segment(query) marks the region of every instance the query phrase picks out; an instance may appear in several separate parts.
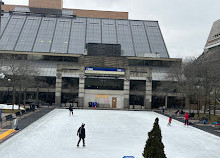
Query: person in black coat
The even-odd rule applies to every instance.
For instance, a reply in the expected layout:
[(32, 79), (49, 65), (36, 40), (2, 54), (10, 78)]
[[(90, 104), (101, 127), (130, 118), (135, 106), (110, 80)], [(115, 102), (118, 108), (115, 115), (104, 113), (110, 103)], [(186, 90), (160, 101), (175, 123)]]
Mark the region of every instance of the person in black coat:
[(69, 106), (70, 116), (72, 114), (73, 116), (73, 109), (72, 105)]
[(80, 128), (79, 128), (77, 132), (77, 136), (79, 136), (79, 140), (77, 144), (78, 147), (81, 140), (82, 138), (83, 142), (83, 146), (85, 146), (85, 135), (86, 137), (85, 132), (85, 127), (84, 129), (85, 124), (82, 124)]

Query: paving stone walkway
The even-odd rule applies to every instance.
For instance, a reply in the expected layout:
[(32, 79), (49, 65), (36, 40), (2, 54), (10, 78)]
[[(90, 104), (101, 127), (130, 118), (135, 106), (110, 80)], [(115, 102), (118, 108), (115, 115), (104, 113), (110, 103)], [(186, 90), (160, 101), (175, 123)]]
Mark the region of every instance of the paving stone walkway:
[[(55, 108), (40, 108), (32, 112), (30, 112), (26, 114), (19, 117), (17, 117), (18, 121), (19, 131), (25, 128), (40, 118), (48, 113), (54, 109)], [(1, 134), (12, 128), (12, 121), (8, 122), (7, 123), (7, 124), (3, 126), (2, 127), (1, 129), (0, 127), (0, 134)], [(11, 136), (7, 137), (8, 138), (13, 135), (9, 135)], [(0, 143), (2, 142), (4, 141), (0, 141)], [(5, 138), (4, 140), (6, 140)]]
[[(217, 127), (212, 124), (201, 124), (203, 123), (199, 120), (191, 119), (189, 119), (189, 122), (193, 123), (189, 126), (192, 126), (199, 129), (212, 134), (220, 137), (220, 126), (218, 127), (217, 125)], [(160, 111), (162, 110), (155, 110), (155, 112), (159, 113), (168, 117), (171, 115), (173, 116), (173, 120), (174, 119), (179, 121), (183, 123), (184, 123), (184, 116), (174, 116), (172, 115), (173, 113), (173, 111), (166, 111), (164, 114)]]

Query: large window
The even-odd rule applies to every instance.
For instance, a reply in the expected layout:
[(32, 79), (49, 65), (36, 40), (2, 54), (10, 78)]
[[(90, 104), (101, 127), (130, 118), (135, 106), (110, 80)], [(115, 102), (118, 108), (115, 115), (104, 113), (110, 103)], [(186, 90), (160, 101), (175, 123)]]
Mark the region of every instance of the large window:
[(78, 18), (78, 17), (75, 19), (73, 19), (72, 23), (71, 36), (70, 34), (69, 48), (68, 53), (75, 54), (83, 54), (85, 49), (85, 45), (86, 31), (86, 18)]
[(0, 38), (1, 42), (0, 49), (3, 50), (14, 50), (14, 48), (16, 44), (21, 31), (24, 23), (26, 19), (26, 17), (24, 16), (12, 16), (10, 20), (8, 25), (5, 29), (4, 33), (2, 35), (1, 40)]
[(127, 20), (116, 20), (117, 35), (118, 39), (118, 43), (121, 44), (122, 54), (124, 56), (135, 56), (134, 47), (133, 48), (132, 36), (130, 28), (129, 21)]
[(36, 82), (38, 83), (37, 86), (39, 88), (55, 88), (56, 82), (56, 77), (36, 77)]
[(55, 93), (51, 92), (40, 92), (39, 95), (39, 100), (40, 100), (42, 105), (52, 105), (52, 103), (55, 103)]
[(124, 80), (116, 79), (106, 79), (90, 78), (86, 78), (85, 81), (85, 89), (93, 89), (108, 90), (123, 90), (124, 82)]
[(67, 102), (71, 103), (78, 102), (78, 94), (76, 93), (62, 93), (61, 96), (61, 102), (63, 103), (67, 103)]
[(79, 79), (77, 78), (63, 77), (62, 80), (62, 88), (65, 89), (78, 89), (79, 87)]
[(140, 105), (144, 106), (144, 97), (142, 94), (141, 96), (137, 95), (130, 95), (129, 100), (129, 104), (132, 105)]
[(48, 61), (59, 61), (70, 62), (74, 62), (78, 63), (78, 58), (77, 57), (63, 56), (53, 56), (47, 55), (49, 56), (45, 55), (43, 56), (43, 60)]
[(145, 91), (146, 87), (146, 81), (144, 80), (131, 80), (130, 83), (130, 90), (139, 91)]

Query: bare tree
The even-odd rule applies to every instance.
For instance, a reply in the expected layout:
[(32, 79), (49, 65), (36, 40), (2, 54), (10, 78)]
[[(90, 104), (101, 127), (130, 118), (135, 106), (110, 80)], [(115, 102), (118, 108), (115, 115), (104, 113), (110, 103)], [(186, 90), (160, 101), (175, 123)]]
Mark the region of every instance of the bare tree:
[[(21, 99), (21, 92), (27, 90), (27, 88), (34, 84), (34, 77), (38, 75), (39, 71), (29, 60), (22, 60), (23, 58), (23, 56), (17, 55), (8, 55), (4, 57), (4, 65), (0, 66), (5, 69), (1, 70), (10, 77), (10, 83), (12, 87), (13, 94), (12, 95), (12, 105), (16, 104), (15, 103), (15, 95), (17, 89), (19, 92), (19, 100), (18, 98), (19, 107), (20, 109)], [(23, 97), (26, 98), (26, 97), (27, 96)], [(19, 59), (21, 60), (16, 60)]]
[[(211, 98), (211, 93), (215, 93), (215, 101), (219, 90), (220, 84), (219, 85), (220, 77), (220, 70), (219, 68), (220, 64), (219, 60), (217, 61), (212, 58), (190, 58), (187, 60), (180, 66), (179, 67), (175, 65), (171, 67), (168, 77), (172, 80), (173, 80), (178, 92), (182, 94), (184, 96), (192, 96), (192, 97), (196, 102), (197, 100), (197, 112), (199, 116), (199, 113), (201, 100), (201, 96), (204, 96), (204, 112), (205, 114), (208, 106), (209, 112), (209, 118), (210, 116), (210, 112), (211, 106), (210, 108)], [(189, 110), (191, 110), (191, 107), (189, 107)], [(215, 107), (214, 110), (215, 112)]]

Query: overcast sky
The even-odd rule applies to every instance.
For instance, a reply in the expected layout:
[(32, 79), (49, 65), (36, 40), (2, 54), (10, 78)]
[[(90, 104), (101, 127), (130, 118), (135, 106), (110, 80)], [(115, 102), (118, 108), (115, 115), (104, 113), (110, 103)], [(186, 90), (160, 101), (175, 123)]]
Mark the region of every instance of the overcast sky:
[[(200, 55), (202, 52), (211, 29), (213, 22), (220, 19), (220, 0), (63, 0), (64, 4), (64, 8), (83, 9), (96, 10), (119, 11), (124, 11), (129, 12), (129, 19), (142, 20), (155, 20), (159, 21), (160, 26), (170, 57), (179, 58), (184, 58), (192, 56), (196, 57)], [(7, 4), (28, 5), (28, 0), (2, 0)]]

